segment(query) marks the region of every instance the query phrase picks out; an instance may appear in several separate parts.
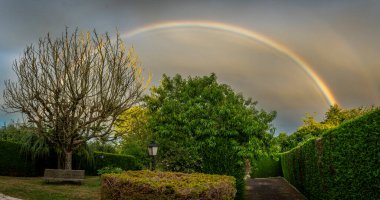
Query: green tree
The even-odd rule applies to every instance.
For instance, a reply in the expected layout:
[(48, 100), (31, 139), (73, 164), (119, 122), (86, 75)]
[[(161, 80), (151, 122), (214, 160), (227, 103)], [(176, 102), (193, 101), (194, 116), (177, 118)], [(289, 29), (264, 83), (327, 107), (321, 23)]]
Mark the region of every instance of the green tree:
[(4, 125), (4, 127), (0, 128), (0, 140), (15, 142), (19, 143), (23, 141), (28, 135), (32, 134), (32, 130), (22, 124), (18, 123), (10, 123), (12, 124)]
[(239, 195), (244, 191), (244, 166), (245, 160), (268, 153), (274, 129), (271, 124), (276, 114), (275, 112), (266, 112), (255, 107), (257, 103), (245, 98), (240, 94), (236, 94), (228, 85), (218, 83), (216, 75), (212, 73), (210, 76), (198, 77), (183, 79), (179, 74), (172, 78), (164, 75), (159, 86), (152, 88), (151, 94), (144, 98), (149, 114), (148, 126), (160, 145), (159, 160), (162, 168), (174, 171), (195, 171), (207, 173), (234, 175), (237, 179)]
[(64, 155), (64, 169), (72, 169), (72, 153), (81, 148), (91, 139), (112, 140), (116, 135), (113, 126), (119, 115), (139, 101), (144, 88), (144, 81), (134, 53), (125, 49), (124, 43), (118, 34), (113, 42), (108, 34), (99, 35), (95, 32), (80, 33), (76, 31), (69, 34), (67, 30), (61, 37), (55, 39), (48, 35), (40, 40), (37, 45), (31, 45), (26, 48), (22, 57), (14, 63), (13, 68), (18, 78), (15, 82), (10, 80), (5, 82), (4, 99), (4, 109), (9, 112), (22, 112), (26, 117), (28, 122), (32, 125), (35, 141), (40, 141), (40, 144), (46, 144), (60, 154)]
[(331, 105), (327, 112), (325, 114), (325, 118), (320, 122), (315, 120), (314, 116), (310, 115), (306, 116), (303, 121), (303, 125), (297, 129), (297, 131), (290, 135), (286, 137), (282, 134), (280, 140), (280, 134), (276, 139), (280, 146), (282, 151), (287, 151), (295, 147), (301, 143), (313, 137), (319, 137), (327, 130), (336, 127), (342, 123), (357, 117), (364, 115), (365, 114), (378, 108), (373, 106), (369, 107), (361, 107), (357, 108), (347, 109), (342, 108), (337, 105)]
[(363, 115), (369, 112), (376, 110), (378, 107), (373, 106), (367, 107), (361, 107), (349, 109), (346, 109), (342, 108), (335, 104), (336, 105), (330, 106), (329, 110), (325, 113), (325, 119), (320, 123), (336, 126), (344, 122)]
[(132, 155), (139, 159), (139, 160), (143, 166), (148, 166), (150, 162), (149, 157), (147, 153), (147, 148), (148, 144), (151, 140), (152, 136), (147, 126), (148, 118), (148, 111), (146, 108), (139, 106), (133, 106), (132, 108), (126, 111), (119, 116), (118, 123), (115, 124), (115, 129), (121, 136), (121, 141), (119, 147), (119, 151), (123, 154)]

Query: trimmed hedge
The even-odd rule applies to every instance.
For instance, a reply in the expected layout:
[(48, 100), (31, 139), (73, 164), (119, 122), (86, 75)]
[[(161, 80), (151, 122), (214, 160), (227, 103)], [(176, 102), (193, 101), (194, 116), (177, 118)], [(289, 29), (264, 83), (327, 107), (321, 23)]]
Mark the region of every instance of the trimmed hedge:
[(83, 169), (86, 171), (86, 175), (98, 175), (97, 172), (98, 170), (103, 168), (106, 167), (120, 168), (123, 170), (137, 170), (141, 169), (141, 167), (138, 163), (135, 157), (130, 155), (115, 154), (102, 152), (94, 152), (93, 161), (89, 162), (82, 160), (84, 159), (81, 160), (78, 168)]
[(283, 176), (282, 173), (281, 163), (279, 157), (275, 159), (275, 158), (265, 156), (255, 160), (253, 160), (251, 165), (252, 169), (251, 170), (251, 174), (250, 174), (252, 178), (259, 178), (274, 177)]
[[(0, 175), (9, 176), (42, 176), (45, 168), (57, 168), (57, 156), (53, 154), (46, 157), (40, 158), (33, 160), (30, 155), (20, 154), (21, 144), (7, 141), (0, 141)], [(73, 169), (83, 169), (86, 171), (86, 175), (97, 175), (97, 170), (101, 169), (105, 167), (116, 167), (120, 168), (124, 170), (134, 170), (141, 169), (141, 167), (134, 156), (117, 154), (106, 153), (102, 152), (94, 152), (94, 158), (92, 162), (88, 162), (83, 158), (77, 156), (79, 155), (74, 155), (73, 164)]]
[(35, 176), (36, 174), (36, 166), (35, 162), (32, 161), (29, 156), (25, 155), (20, 155), (20, 148), (21, 148), (20, 144), (12, 142), (6, 141), (1, 141), (0, 139), (0, 175), (7, 176)]
[(188, 200), (193, 199), (201, 200), (212, 199), (227, 199), (231, 200), (234, 199), (236, 191), (235, 186), (235, 178), (231, 176), (219, 175), (211, 175), (198, 173), (188, 174), (177, 172), (155, 172), (144, 170), (142, 171), (127, 171), (126, 173), (118, 174), (105, 174), (101, 176), (101, 199), (114, 200), (139, 199), (180, 199), (178, 200), (184, 199)]
[(326, 131), (320, 139), (312, 139), (303, 144), (303, 145), (281, 155), (281, 161), (284, 177), (307, 197), (310, 199), (378, 199), (380, 195), (380, 109), (363, 116), (347, 122), (334, 129)]

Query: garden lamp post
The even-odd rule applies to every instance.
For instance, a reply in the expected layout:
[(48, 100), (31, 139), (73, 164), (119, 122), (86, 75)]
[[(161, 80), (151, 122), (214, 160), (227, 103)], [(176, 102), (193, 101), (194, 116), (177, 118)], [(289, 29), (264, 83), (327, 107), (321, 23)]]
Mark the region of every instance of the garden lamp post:
[(151, 170), (155, 170), (155, 157), (157, 154), (158, 148), (158, 144), (153, 140), (148, 146), (148, 152), (149, 154), (152, 158), (152, 165)]

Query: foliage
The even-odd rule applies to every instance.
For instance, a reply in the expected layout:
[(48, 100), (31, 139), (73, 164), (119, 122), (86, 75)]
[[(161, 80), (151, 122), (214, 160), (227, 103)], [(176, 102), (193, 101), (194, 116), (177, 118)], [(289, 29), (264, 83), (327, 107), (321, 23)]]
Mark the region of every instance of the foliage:
[[(22, 153), (23, 144), (0, 140), (0, 175), (13, 176), (41, 176), (45, 168), (53, 168), (57, 166), (56, 159), (57, 155), (53, 154), (46, 155), (42, 155), (39, 157), (34, 157), (33, 155), (26, 153)], [(88, 160), (88, 156), (81, 154), (79, 152), (74, 155), (73, 167), (76, 169), (85, 169), (87, 175), (97, 175), (97, 171), (105, 167), (116, 168), (120, 168), (123, 170), (134, 170), (142, 168), (134, 156), (108, 153), (102, 152), (93, 152), (92, 160)]]
[(124, 155), (129, 155), (133, 156), (138, 159), (136, 160), (140, 166), (148, 168), (151, 161), (151, 159), (148, 154), (147, 149), (148, 142), (146, 141), (141, 141), (135, 140), (137, 141), (129, 140), (127, 141), (123, 140), (121, 146), (119, 147), (120, 149), (120, 153)]
[(102, 199), (150, 199), (214, 199), (234, 199), (236, 191), (235, 186), (235, 180), (232, 176), (212, 175), (202, 174), (198, 173), (188, 174), (176, 172), (154, 172), (145, 170), (143, 171), (128, 171), (122, 174), (106, 174), (101, 176), (101, 195)]
[(251, 166), (252, 166), (251, 171), (251, 177), (254, 178), (260, 178), (273, 177), (282, 176), (282, 172), (281, 163), (278, 155), (273, 157), (271, 156), (265, 156), (261, 157), (258, 159), (253, 160)]
[(141, 74), (142, 70), (138, 65), (136, 57), (132, 50), (127, 52), (123, 41), (117, 33), (116, 40), (112, 41), (108, 34), (99, 35), (95, 32), (78, 33), (78, 29), (70, 34), (67, 29), (60, 38), (54, 39), (49, 34), (40, 40), (38, 44), (28, 46), (19, 60), (14, 63), (13, 68), (17, 76), (17, 81), (7, 80), (5, 84), (3, 109), (9, 112), (22, 112), (34, 129), (33, 133), (38, 137), (37, 141), (45, 141), (48, 146), (59, 154), (65, 155), (65, 169), (71, 169), (72, 154), (80, 148), (89, 140), (95, 138), (105, 140), (114, 139), (117, 135), (112, 127), (119, 115), (139, 101), (144, 88), (144, 81)]
[(95, 141), (91, 141), (87, 142), (88, 148), (92, 150), (91, 151), (95, 152), (96, 151), (110, 153), (117, 153), (117, 145), (115, 143), (102, 141), (97, 140)]
[(112, 173), (117, 174), (123, 173), (124, 172), (121, 168), (117, 167), (111, 167), (107, 166), (97, 170), (97, 174), (99, 175)]
[(377, 109), (378, 108), (373, 106), (371, 107), (362, 107), (349, 109), (345, 109), (341, 108), (337, 105), (332, 105), (329, 109), (325, 114), (324, 120), (320, 122), (317, 122), (312, 115), (307, 115), (303, 121), (303, 125), (298, 128), (296, 132), (288, 136), (284, 133), (280, 134), (276, 139), (277, 144), (281, 150), (280, 152), (284, 152), (289, 150), (312, 138), (316, 137), (320, 137), (324, 132), (328, 130), (336, 127), (346, 121), (350, 120), (368, 113)]
[(17, 142), (16, 143), (24, 140), (24, 138), (31, 134), (33, 134), (32, 133), (31, 129), (18, 123), (13, 123), (9, 124), (0, 129), (0, 140), (13, 142)]
[(98, 170), (103, 168), (106, 167), (116, 168), (120, 168), (123, 170), (134, 170), (141, 169), (141, 167), (136, 160), (134, 156), (118, 154), (114, 154), (102, 152), (94, 152), (93, 158), (93, 162), (88, 163), (88, 162), (82, 159), (78, 158), (79, 165), (78, 168), (86, 170), (86, 174), (89, 175), (97, 175)]
[(341, 108), (337, 105), (334, 105), (329, 107), (331, 108), (326, 112), (324, 121), (320, 122), (323, 124), (328, 124), (337, 126), (344, 122), (373, 111), (379, 108), (374, 106), (366, 107), (361, 107), (349, 109), (345, 109)]
[(380, 186), (379, 182), (380, 174), (380, 167), (379, 156), (380, 148), (379, 144), (380, 140), (380, 111), (379, 109), (349, 121), (344, 122), (336, 128), (326, 131), (323, 135), (321, 139), (310, 139), (301, 146), (282, 154), (281, 159), (284, 176), (288, 181), (296, 187), (310, 199), (375, 199), (379, 197)]
[(150, 162), (150, 159), (147, 153), (147, 149), (148, 143), (152, 137), (150, 131), (147, 127), (148, 116), (147, 113), (147, 109), (140, 106), (135, 106), (121, 114), (118, 119), (118, 123), (116, 123), (115, 128), (122, 136), (122, 139), (120, 143), (119, 150), (122, 154), (131, 155), (136, 157), (142, 166), (148, 166)]
[(36, 174), (36, 166), (35, 162), (32, 161), (31, 158), (26, 155), (24, 155), (24, 156), (20, 154), (21, 146), (20, 144), (8, 141), (4, 141), (0, 140), (0, 175), (13, 176), (35, 176)]
[(122, 137), (126, 139), (129, 138), (140, 140), (140, 141), (149, 140), (149, 135), (148, 130), (145, 125), (146, 125), (147, 121), (147, 109), (140, 106), (134, 106), (124, 112), (120, 115), (118, 117), (118, 121), (115, 125), (116, 132), (117, 131), (122, 133)]
[(204, 146), (200, 152), (203, 160), (202, 169), (202, 173), (215, 174), (223, 174), (233, 176), (236, 178), (236, 188), (237, 190), (236, 199), (243, 199), (244, 195), (245, 187), (245, 182), (244, 178), (245, 174), (245, 168), (240, 163), (242, 158), (238, 156), (238, 152), (233, 148), (236, 148), (235, 144), (231, 141), (227, 139), (219, 138), (215, 142), (215, 146), (212, 147), (208, 146)]
[(82, 184), (81, 185), (73, 184), (47, 184), (39, 177), (32, 177), (34, 178), (26, 177), (16, 177), (0, 176), (0, 193), (21, 199), (30, 200), (66, 200), (70, 199), (81, 200), (89, 200), (100, 199), (100, 179), (98, 176), (94, 177), (90, 177), (86, 176)]
[(161, 168), (173, 171), (215, 173), (235, 176), (237, 180), (242, 182), (238, 184), (238, 197), (244, 190), (243, 183), (244, 171), (244, 160), (259, 156), (269, 152), (272, 134), (268, 132), (273, 131), (271, 123), (275, 116), (275, 112), (269, 113), (256, 108), (257, 102), (244, 98), (241, 94), (237, 94), (227, 85), (218, 83), (216, 75), (212, 73), (210, 76), (198, 77), (183, 79), (179, 74), (172, 78), (164, 75), (159, 86), (152, 88), (151, 94), (145, 97), (145, 103), (149, 113), (148, 126), (160, 146), (158, 157)]

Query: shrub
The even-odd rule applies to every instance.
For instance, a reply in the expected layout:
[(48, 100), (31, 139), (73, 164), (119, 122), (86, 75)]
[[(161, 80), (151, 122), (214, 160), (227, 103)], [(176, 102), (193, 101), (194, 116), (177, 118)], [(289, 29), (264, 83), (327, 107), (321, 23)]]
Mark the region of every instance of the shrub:
[(323, 135), (321, 139), (312, 139), (305, 143), (301, 146), (281, 155), (282, 168), (284, 177), (310, 199), (377, 199), (380, 195), (380, 162), (379, 158), (380, 146), (380, 109), (342, 124), (337, 128), (326, 131)]
[(236, 191), (235, 186), (235, 181), (234, 177), (221, 175), (210, 175), (198, 173), (190, 174), (175, 172), (154, 172), (145, 170), (143, 171), (130, 171), (120, 174), (104, 174), (101, 178), (101, 199), (119, 200), (128, 199), (208, 199), (234, 199)]
[(259, 159), (251, 161), (251, 177), (254, 178), (260, 178), (273, 177), (282, 176), (281, 162), (280, 161), (279, 156), (275, 155), (277, 156), (272, 157), (266, 156), (260, 157)]
[(241, 160), (243, 160), (239, 155), (237, 151), (235, 150), (231, 140), (219, 138), (215, 140), (216, 146), (210, 146), (206, 145), (202, 146), (202, 150), (200, 155), (201, 155), (203, 160), (202, 164), (201, 173), (212, 174), (226, 175), (235, 177), (236, 181), (236, 187), (237, 191), (235, 199), (244, 199), (245, 187), (245, 182), (244, 178), (245, 174), (245, 167)]
[(121, 168), (117, 167), (108, 167), (108, 166), (97, 170), (97, 174), (99, 175), (112, 173), (116, 174), (120, 174), (120, 173), (124, 172)]
[(137, 162), (135, 157), (133, 156), (128, 155), (116, 154), (101, 152), (94, 152), (93, 158), (93, 162), (88, 162), (83, 159), (80, 160), (79, 168), (83, 169), (85, 170), (87, 175), (97, 175), (99, 169), (101, 169), (107, 167), (116, 168), (120, 168), (123, 170), (136, 170), (141, 169), (141, 167)]

